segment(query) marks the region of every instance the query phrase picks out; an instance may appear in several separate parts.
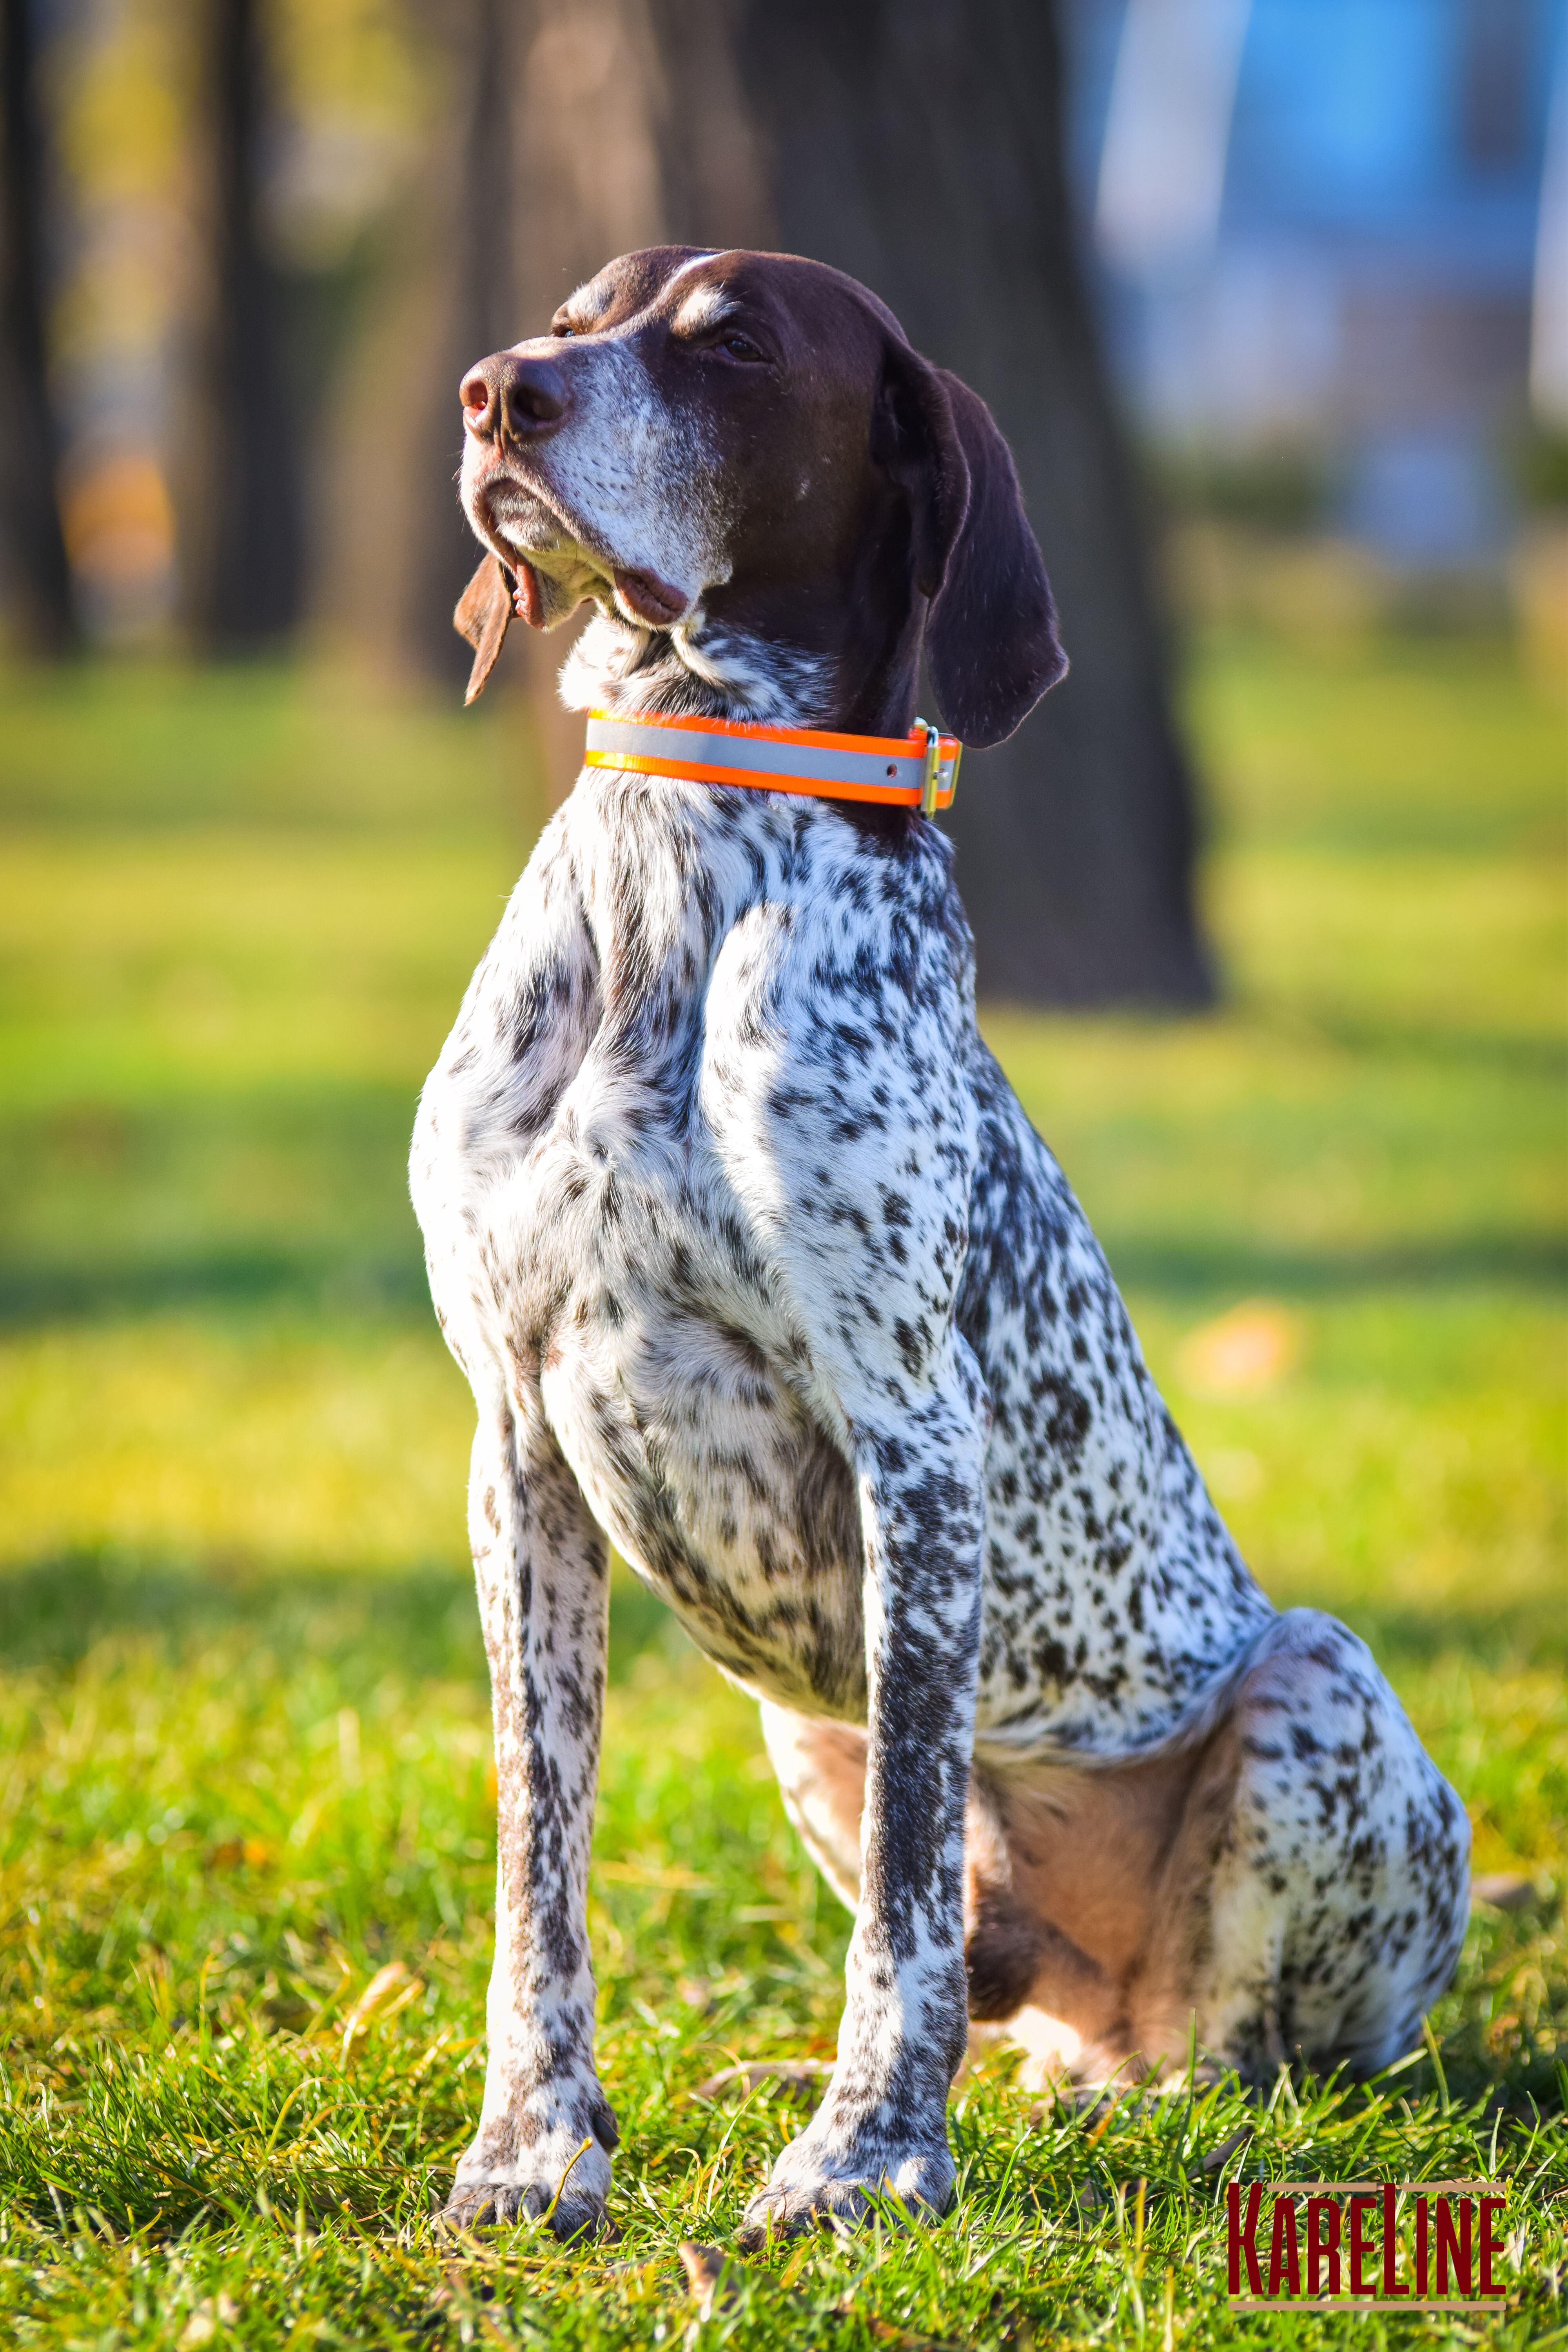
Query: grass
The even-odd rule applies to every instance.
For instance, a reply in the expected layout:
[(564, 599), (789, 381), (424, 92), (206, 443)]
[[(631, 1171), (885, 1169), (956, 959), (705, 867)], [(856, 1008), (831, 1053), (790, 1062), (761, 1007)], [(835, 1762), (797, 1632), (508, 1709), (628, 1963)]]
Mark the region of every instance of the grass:
[[(486, 1696), (462, 1542), (468, 1399), (433, 1332), (402, 1171), (413, 1099), (540, 815), (521, 719), (503, 704), (463, 719), (299, 672), (0, 676), (0, 2334), (23, 2347), (636, 2345), (1104, 2344), (1194, 2347), (1335, 2341), (1339, 2319), (1227, 2311), (1217, 2189), (1227, 2177), (1500, 2175), (1510, 2183), (1508, 2298), (1496, 2315), (1363, 2315), (1358, 2343), (1562, 2340), (1568, 1692), (1563, 1525), (1563, 908), (1561, 720), (1496, 648), (1385, 645), (1316, 655), (1235, 641), (1207, 647), (1191, 687), (1216, 804), (1205, 887), (1232, 992), (1209, 1021), (987, 1019), (994, 1040), (1107, 1242), (1152, 1360), (1256, 1568), (1279, 1600), (1326, 1602), (1367, 1634), (1473, 1816), (1479, 1871), (1513, 1875), (1517, 1908), (1482, 1906), (1428, 2046), (1368, 2089), (1282, 2080), (1260, 2113), (1230, 2091), (1120, 2101), (1107, 2116), (1031, 2104), (993, 2056), (954, 2093), (962, 2201), (938, 2228), (815, 2241), (731, 2274), (731, 2300), (699, 2324), (674, 2252), (682, 2235), (719, 2243), (802, 2112), (774, 2092), (713, 2105), (693, 2093), (727, 2059), (831, 2052), (847, 1925), (784, 1824), (752, 1720), (628, 1579), (618, 1584), (591, 1922), (601, 1981), (601, 2064), (622, 2125), (614, 2246), (563, 2252), (522, 2231), (455, 2252), (428, 2222), (477, 2106), (494, 1843)], [(1263, 1354), (1227, 1373), (1215, 1325), (1239, 1307)]]

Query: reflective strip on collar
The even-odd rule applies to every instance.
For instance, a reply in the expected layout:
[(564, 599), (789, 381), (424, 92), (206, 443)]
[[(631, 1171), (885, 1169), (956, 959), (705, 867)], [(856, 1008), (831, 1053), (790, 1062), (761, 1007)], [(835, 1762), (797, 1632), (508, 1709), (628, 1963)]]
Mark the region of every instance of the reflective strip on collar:
[[(682, 780), (749, 786), (826, 798), (920, 807), (926, 800), (927, 736), (920, 725), (905, 739), (889, 739), (689, 719), (620, 720), (595, 711), (587, 720), (585, 765), (660, 775)], [(930, 805), (943, 809), (953, 801), (962, 747), (952, 736), (942, 735)]]

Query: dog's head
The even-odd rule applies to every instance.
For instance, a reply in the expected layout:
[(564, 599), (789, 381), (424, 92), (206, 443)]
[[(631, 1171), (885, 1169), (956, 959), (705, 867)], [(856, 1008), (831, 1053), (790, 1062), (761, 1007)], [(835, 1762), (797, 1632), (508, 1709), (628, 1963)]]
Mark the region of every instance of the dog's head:
[(977, 748), (1003, 740), (1066, 669), (1047, 573), (1025, 514), (1011, 457), (984, 404), (952, 375), (920, 359), (884, 305), (851, 278), (813, 261), (769, 254), (658, 247), (618, 258), (562, 305), (549, 332), (485, 360), (464, 379), (463, 506), (488, 554), (455, 616), (477, 653), (468, 699), (482, 689), (512, 614), (548, 629), (591, 598), (600, 609), (567, 688), (570, 698), (900, 733), (909, 725), (922, 642), (944, 724)]

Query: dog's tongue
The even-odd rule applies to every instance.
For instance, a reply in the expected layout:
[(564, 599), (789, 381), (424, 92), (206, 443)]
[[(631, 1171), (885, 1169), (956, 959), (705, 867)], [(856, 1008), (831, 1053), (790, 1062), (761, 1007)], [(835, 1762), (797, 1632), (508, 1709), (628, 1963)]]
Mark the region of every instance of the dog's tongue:
[(513, 604), (517, 616), (532, 628), (538, 629), (543, 625), (542, 600), (537, 575), (530, 564), (521, 559), (514, 562), (515, 583)]

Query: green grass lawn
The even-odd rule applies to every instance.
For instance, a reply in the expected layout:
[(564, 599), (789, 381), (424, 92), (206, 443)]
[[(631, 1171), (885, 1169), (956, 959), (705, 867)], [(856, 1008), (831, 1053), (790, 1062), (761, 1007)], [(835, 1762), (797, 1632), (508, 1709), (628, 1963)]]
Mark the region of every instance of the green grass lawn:
[[(107, 667), (0, 684), (0, 2341), (62, 2347), (680, 2343), (695, 2315), (674, 2250), (683, 2235), (720, 2244), (802, 2111), (773, 2094), (708, 2103), (695, 2087), (728, 2060), (831, 2052), (847, 1925), (786, 1829), (752, 1719), (628, 1579), (618, 1584), (592, 1910), (605, 2079), (621, 2122), (614, 2244), (574, 2252), (509, 2231), (456, 2250), (428, 2221), (478, 2106), (493, 1851), (487, 1701), (462, 1535), (469, 1402), (433, 1329), (402, 1170), (414, 1099), (540, 817), (539, 791), (515, 707), (459, 717), (304, 673), (173, 674)], [(987, 1030), (1107, 1244), (1152, 1361), (1258, 1574), (1278, 1600), (1331, 1605), (1369, 1637), (1475, 1822), (1477, 1871), (1513, 1878), (1513, 1908), (1483, 1905), (1428, 2046), (1367, 2091), (1283, 2080), (1261, 2113), (1230, 2092), (1122, 2099), (1107, 2116), (1030, 2103), (994, 2055), (954, 2092), (962, 2200), (940, 2227), (815, 2240), (750, 2264), (691, 2346), (1317, 2345), (1347, 2322), (1226, 2311), (1218, 2189), (1229, 2176), (1506, 2178), (1510, 2294), (1496, 2315), (1362, 2316), (1356, 2339), (1542, 2345), (1564, 2331), (1568, 1596), (1564, 1538), (1563, 725), (1498, 648), (1378, 646), (1331, 656), (1237, 643), (1209, 647), (1190, 690), (1215, 800), (1205, 891), (1231, 992), (1210, 1020), (1042, 1019), (994, 1008)]]

